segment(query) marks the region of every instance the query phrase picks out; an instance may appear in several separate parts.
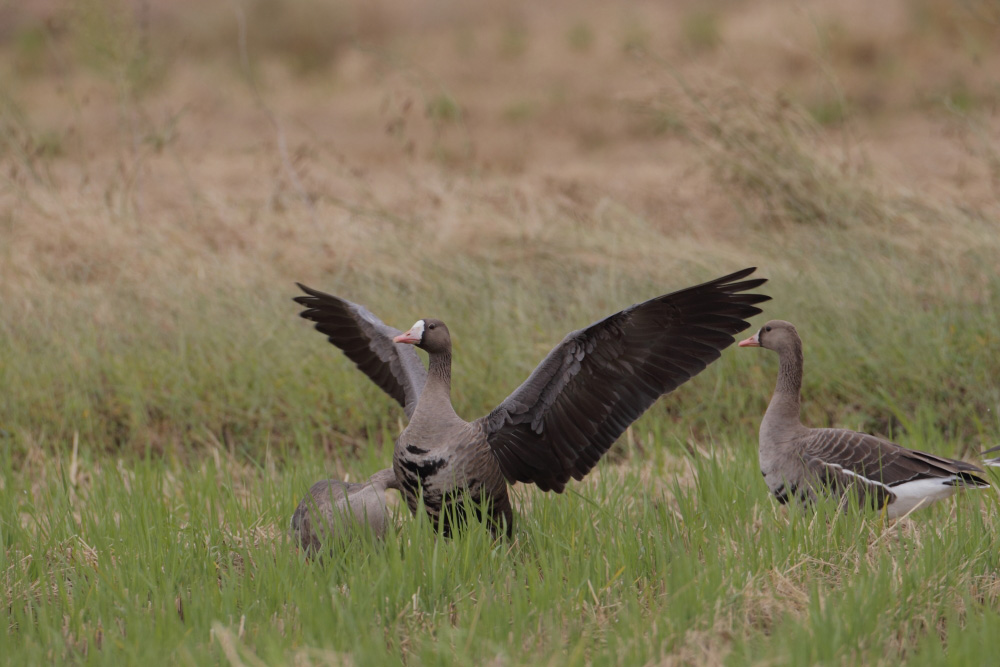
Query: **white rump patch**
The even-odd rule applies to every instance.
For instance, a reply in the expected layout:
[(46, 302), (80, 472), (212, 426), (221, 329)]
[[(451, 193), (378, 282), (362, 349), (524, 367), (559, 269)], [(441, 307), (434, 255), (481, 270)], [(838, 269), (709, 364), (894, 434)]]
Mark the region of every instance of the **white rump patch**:
[(423, 333), (424, 335), (425, 322), (421, 319), (416, 322), (410, 329), (410, 333), (414, 334), (422, 343)]
[(956, 491), (957, 487), (953, 485), (958, 478), (954, 475), (946, 477), (931, 479), (923, 479), (904, 483), (891, 487), (896, 496), (895, 502), (891, 503), (888, 508), (888, 518), (897, 518), (919, 507), (925, 507), (936, 501), (949, 497)]
[(894, 519), (904, 515), (918, 508), (926, 507), (937, 501), (951, 496), (957, 488), (953, 483), (959, 478), (955, 475), (930, 479), (922, 479), (891, 486), (852, 471), (834, 463), (822, 462), (826, 466), (840, 470), (844, 473), (868, 485), (880, 487), (895, 495), (895, 499), (888, 504), (887, 511), (888, 518)]

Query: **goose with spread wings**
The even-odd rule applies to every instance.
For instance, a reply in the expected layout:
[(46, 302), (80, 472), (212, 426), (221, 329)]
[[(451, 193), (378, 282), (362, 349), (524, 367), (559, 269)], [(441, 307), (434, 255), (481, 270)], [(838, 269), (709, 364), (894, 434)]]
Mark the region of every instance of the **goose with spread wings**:
[[(306, 309), (300, 315), (307, 319), (380, 387), (402, 405), (409, 421), (395, 443), (393, 466), (402, 494), (411, 510), (416, 513), (420, 496), (426, 511), (445, 535), (466, 516), (464, 499), (472, 499), (472, 511), (481, 512), (494, 533), (510, 533), (513, 521), (507, 486), (516, 482), (531, 483), (546, 491), (562, 492), (570, 478), (582, 480), (625, 429), (659, 398), (699, 373), (735, 341), (734, 335), (750, 327), (746, 319), (762, 312), (756, 305), (771, 298), (751, 291), (767, 280), (749, 277), (753, 267), (714, 280), (641, 302), (565, 336), (517, 389), (489, 414), (469, 423), (456, 414), (450, 399), (452, 350), (449, 328), (438, 319), (421, 318), (406, 333), (386, 325), (363, 306), (298, 284), (305, 294), (294, 299)], [(424, 366), (413, 348), (418, 347), (428, 352), (428, 367)]]

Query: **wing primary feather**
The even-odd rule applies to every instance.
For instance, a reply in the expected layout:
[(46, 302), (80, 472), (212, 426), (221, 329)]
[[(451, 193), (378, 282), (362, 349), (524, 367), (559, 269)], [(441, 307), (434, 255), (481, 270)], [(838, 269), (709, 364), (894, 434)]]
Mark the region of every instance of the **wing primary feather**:
[(362, 306), (301, 284), (295, 283), (307, 296), (295, 296), (292, 300), (306, 308), (299, 315), (313, 322), (315, 329), (327, 336), (328, 341), (337, 347), (378, 386), (401, 405), (409, 418), (426, 381), (426, 370), (412, 346), (393, 344), (392, 338), (402, 332), (385, 324)]

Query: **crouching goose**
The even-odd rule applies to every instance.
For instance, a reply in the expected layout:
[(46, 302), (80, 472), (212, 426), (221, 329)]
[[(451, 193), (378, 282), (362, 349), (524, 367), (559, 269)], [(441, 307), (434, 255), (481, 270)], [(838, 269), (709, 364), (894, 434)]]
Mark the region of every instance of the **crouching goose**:
[[(581, 480), (626, 428), (659, 398), (700, 372), (736, 339), (732, 336), (750, 326), (744, 320), (762, 311), (753, 305), (770, 299), (762, 294), (744, 293), (765, 283), (764, 279), (743, 280), (756, 269), (749, 268), (709, 282), (639, 303), (566, 336), (517, 389), (489, 414), (469, 423), (457, 415), (450, 402), (451, 346), (449, 328), (438, 319), (421, 318), (405, 333), (386, 325), (360, 305), (299, 285), (307, 295), (294, 298), (307, 309), (301, 313), (368, 376), (402, 405), (409, 421), (394, 445), (393, 468), (407, 505), (416, 513), (421, 492), (426, 511), (445, 535), (451, 532), (451, 516), (461, 520), (462, 497), (471, 498), (477, 508), (485, 508), (492, 530), (511, 532), (513, 518), (506, 483), (534, 483), (543, 490), (561, 492), (570, 477)], [(425, 369), (413, 346), (427, 351), (430, 365)]]
[(774, 320), (767, 323), (753, 336), (739, 343), (739, 347), (762, 347), (778, 352), (779, 366), (777, 385), (760, 427), (759, 440), (759, 460), (764, 480), (780, 504), (794, 498), (808, 505), (814, 500), (817, 491), (844, 498), (848, 492), (856, 494), (860, 502), (880, 509), (885, 507), (889, 518), (895, 518), (949, 496), (959, 487), (987, 488), (989, 484), (975, 474), (984, 472), (971, 464), (905, 448), (878, 437), (845, 429), (829, 428), (808, 428), (800, 423), (800, 394), (803, 369), (802, 343), (795, 327), (787, 321)]
[(395, 474), (390, 467), (376, 473), (363, 483), (348, 483), (333, 479), (323, 480), (314, 484), (300, 503), (292, 516), (290, 530), (293, 539), (306, 551), (314, 554), (319, 552), (323, 545), (331, 547), (339, 541), (346, 540), (359, 531), (369, 530), (377, 538), (383, 538), (389, 520), (385, 499), (386, 489), (399, 489)]

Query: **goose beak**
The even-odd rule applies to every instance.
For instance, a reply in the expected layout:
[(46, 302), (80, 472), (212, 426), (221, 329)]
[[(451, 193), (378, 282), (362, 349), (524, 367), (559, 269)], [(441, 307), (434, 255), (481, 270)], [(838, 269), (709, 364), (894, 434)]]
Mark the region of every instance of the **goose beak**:
[(424, 331), (424, 320), (420, 319), (408, 331), (393, 338), (393, 343), (403, 343), (417, 345), (421, 343)]
[(738, 343), (738, 347), (759, 347), (759, 331), (752, 336)]
[(420, 336), (415, 336), (411, 328), (411, 330), (397, 336), (393, 338), (393, 342), (395, 343), (418, 344), (420, 341)]

